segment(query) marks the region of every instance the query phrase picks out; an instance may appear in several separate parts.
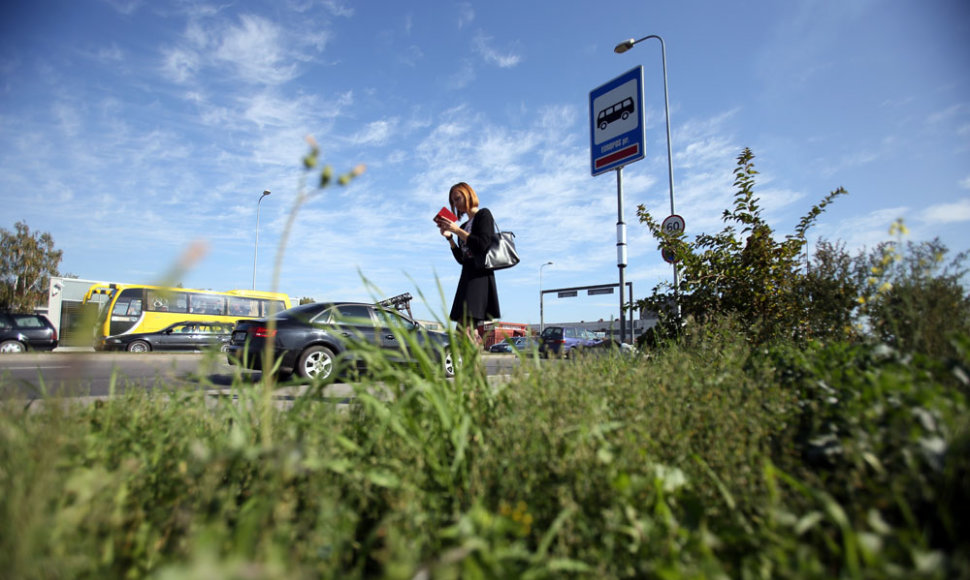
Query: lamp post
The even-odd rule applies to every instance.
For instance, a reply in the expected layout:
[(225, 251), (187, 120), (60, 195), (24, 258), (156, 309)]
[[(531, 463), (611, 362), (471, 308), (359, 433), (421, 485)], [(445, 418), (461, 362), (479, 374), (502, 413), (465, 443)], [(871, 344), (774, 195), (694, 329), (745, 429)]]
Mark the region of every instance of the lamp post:
[(255, 290), (256, 271), (258, 256), (258, 243), (259, 221), (259, 216), (260, 206), (262, 199), (272, 193), (268, 190), (264, 190), (261, 195), (257, 203), (256, 227), (255, 232), (254, 260), (253, 273), (252, 289)]
[[(672, 154), (669, 107), (669, 99), (667, 77), (666, 54), (664, 39), (657, 35), (649, 35), (637, 40), (629, 39), (616, 45), (614, 52), (618, 54), (624, 53), (640, 42), (650, 39), (659, 40), (661, 48), (664, 94), (665, 104), (666, 136), (667, 146), (669, 191), (670, 205), (670, 215), (676, 214), (674, 200), (674, 186), (672, 162)], [(679, 289), (679, 277), (677, 264), (673, 261), (674, 297), (678, 320), (680, 316), (680, 306), (678, 297)]]
[(539, 267), (539, 283), (540, 305), (540, 336), (544, 328), (543, 300), (542, 287), (542, 268), (549, 265), (553, 265), (553, 262), (549, 261)]

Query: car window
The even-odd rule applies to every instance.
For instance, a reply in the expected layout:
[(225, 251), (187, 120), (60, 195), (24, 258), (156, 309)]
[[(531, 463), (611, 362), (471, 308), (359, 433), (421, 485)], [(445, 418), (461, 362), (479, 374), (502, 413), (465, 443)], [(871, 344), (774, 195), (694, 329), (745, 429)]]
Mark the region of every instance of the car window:
[(348, 304), (344, 304), (331, 309), (332, 322), (358, 326), (368, 326), (373, 325), (373, 320), (371, 316), (371, 310), (367, 305)]
[(546, 339), (558, 339), (562, 337), (562, 328), (558, 327), (547, 327), (542, 333), (542, 337)]
[(381, 309), (376, 309), (375, 311), (382, 325), (386, 327), (396, 326), (407, 330), (411, 330), (415, 327), (414, 323), (395, 312)]
[(7, 330), (12, 328), (12, 323), (10, 319), (5, 315), (0, 315), (0, 329)]
[(38, 316), (30, 315), (13, 315), (15, 326), (22, 328), (44, 328), (45, 326)]

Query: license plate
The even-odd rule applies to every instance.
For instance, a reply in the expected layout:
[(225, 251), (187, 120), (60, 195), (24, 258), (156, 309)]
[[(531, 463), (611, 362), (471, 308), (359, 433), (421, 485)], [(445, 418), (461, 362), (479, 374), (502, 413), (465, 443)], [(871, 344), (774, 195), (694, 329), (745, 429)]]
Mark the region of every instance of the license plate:
[(245, 342), (248, 333), (244, 330), (233, 331), (232, 337), (232, 341), (240, 343)]

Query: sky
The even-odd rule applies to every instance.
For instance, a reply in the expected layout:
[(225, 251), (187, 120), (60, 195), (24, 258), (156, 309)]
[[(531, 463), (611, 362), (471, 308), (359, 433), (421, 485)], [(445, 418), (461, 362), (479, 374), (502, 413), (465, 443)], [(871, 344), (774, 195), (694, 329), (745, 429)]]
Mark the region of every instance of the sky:
[[(914, 242), (939, 238), (954, 252), (970, 249), (970, 4), (964, 0), (770, 0), (595, 3), (575, 0), (406, 1), (298, 0), (247, 1), (37, 0), (2, 3), (0, 15), (0, 226), (10, 231), (21, 220), (35, 232), (49, 232), (63, 255), (60, 272), (91, 280), (152, 284), (191, 255), (200, 257), (177, 278), (186, 288), (227, 289), (272, 289), (278, 264), (278, 289), (297, 299), (366, 301), (410, 292), (418, 319), (443, 318), (450, 307), (460, 269), (432, 221), (456, 181), (470, 183), (502, 229), (515, 232), (521, 264), (496, 274), (503, 321), (538, 324), (540, 290), (617, 283), (617, 172), (591, 175), (589, 92), (642, 65), (645, 157), (622, 168), (623, 219), (627, 225), (628, 261), (624, 274), (638, 299), (672, 278), (672, 269), (635, 213), (641, 203), (659, 222), (670, 214), (671, 196), (689, 237), (722, 230), (722, 212), (732, 204), (735, 161), (746, 146), (754, 152), (764, 216), (782, 238), (823, 197), (840, 186), (848, 189), (818, 220), (808, 239), (841, 241), (854, 251), (889, 239), (889, 225), (902, 217)], [(619, 297), (580, 295), (571, 299), (545, 295), (544, 322), (610, 320), (619, 314)], [(339, 174), (364, 163), (367, 171), (346, 187), (316, 188), (317, 177), (301, 167), (309, 135), (320, 145), (321, 159)], [(649, 38), (620, 55), (614, 45), (653, 34), (664, 38), (674, 190), (669, 188), (661, 42)], [(292, 217), (285, 249), (279, 247)]]

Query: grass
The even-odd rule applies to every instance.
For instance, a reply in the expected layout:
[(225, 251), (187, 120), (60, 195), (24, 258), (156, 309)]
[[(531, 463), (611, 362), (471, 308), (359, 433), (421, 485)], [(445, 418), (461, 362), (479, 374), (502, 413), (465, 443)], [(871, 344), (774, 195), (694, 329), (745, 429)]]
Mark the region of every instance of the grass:
[[(47, 405), (30, 411), (8, 400), (0, 409), (0, 565), (9, 578), (232, 578), (781, 578), (940, 578), (968, 576), (968, 503), (970, 491), (970, 439), (966, 411), (969, 340), (961, 341), (961, 360), (918, 360), (875, 349), (839, 344), (797, 349), (787, 344), (753, 351), (725, 325), (647, 357), (593, 357), (554, 365), (525, 359), (505, 387), (489, 387), (474, 353), (465, 351), (462, 371), (446, 381), (431, 361), (407, 369), (380, 363), (358, 386), (355, 402), (345, 411), (320, 398), (306, 397), (286, 411), (268, 410), (261, 386), (237, 382), (238, 400), (208, 400), (202, 392), (133, 392), (90, 406)], [(401, 387), (390, 401), (370, 394), (375, 382)]]

